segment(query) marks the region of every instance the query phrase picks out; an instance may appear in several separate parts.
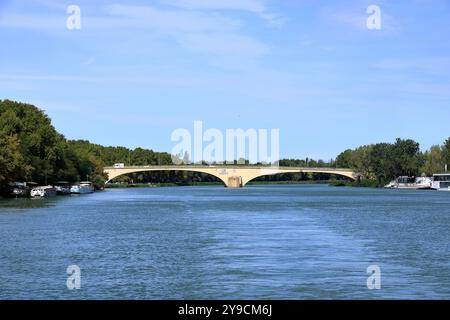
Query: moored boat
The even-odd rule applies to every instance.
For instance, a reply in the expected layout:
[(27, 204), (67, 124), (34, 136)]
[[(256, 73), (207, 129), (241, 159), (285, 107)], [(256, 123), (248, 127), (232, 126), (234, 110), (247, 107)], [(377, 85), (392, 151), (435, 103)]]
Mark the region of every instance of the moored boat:
[(450, 173), (444, 173), (442, 174), (434, 174), (433, 176), (432, 189), (440, 191), (450, 191)]
[(26, 182), (15, 182), (11, 184), (10, 185), (9, 196), (12, 197), (18, 198), (22, 198), (29, 197), (30, 193), (30, 188), (27, 184)]
[(93, 187), (91, 182), (87, 181), (83, 181), (85, 182), (79, 182), (81, 183), (77, 185), (73, 185), (70, 189), (70, 192), (73, 194), (84, 194), (93, 193), (94, 191), (94, 187)]
[(432, 188), (432, 179), (428, 177), (415, 177), (401, 176), (392, 181), (388, 184), (384, 188), (397, 189), (422, 190), (431, 190)]
[(56, 182), (55, 187), (57, 195), (70, 195), (71, 193), (69, 183), (64, 181), (59, 181), (61, 182)]
[(42, 197), (40, 198), (47, 197), (51, 197), (56, 196), (56, 190), (54, 187), (50, 186), (38, 186), (40, 187), (36, 187), (31, 190), (30, 195), (32, 197)]

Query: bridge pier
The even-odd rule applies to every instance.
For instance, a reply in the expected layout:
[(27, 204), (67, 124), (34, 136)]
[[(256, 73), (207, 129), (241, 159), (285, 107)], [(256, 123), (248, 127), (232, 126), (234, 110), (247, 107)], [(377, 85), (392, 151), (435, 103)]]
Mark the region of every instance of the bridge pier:
[(233, 176), (228, 178), (228, 182), (226, 186), (228, 188), (243, 188), (242, 177), (238, 176)]

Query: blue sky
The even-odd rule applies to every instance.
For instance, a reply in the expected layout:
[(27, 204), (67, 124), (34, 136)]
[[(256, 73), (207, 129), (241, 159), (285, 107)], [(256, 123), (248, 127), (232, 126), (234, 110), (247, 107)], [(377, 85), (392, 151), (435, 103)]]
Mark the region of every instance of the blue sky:
[[(100, 144), (150, 148), (160, 151), (170, 151), (174, 145), (169, 136), (177, 128), (192, 129), (194, 120), (202, 120), (206, 128), (280, 129), (280, 157), (329, 159), (346, 149), (369, 143), (394, 141), (395, 137), (412, 138), (420, 142), (423, 149), (442, 142), (450, 136), (450, 2), (441, 0), (382, 1), (240, 0), (69, 1), (0, 1), (0, 99), (6, 98), (35, 104), (46, 111), (59, 131), (71, 139), (87, 139)], [(368, 5), (379, 5), (382, 15), (382, 30), (367, 30)], [(66, 7), (76, 3), (81, 9), (81, 30), (68, 30)]]

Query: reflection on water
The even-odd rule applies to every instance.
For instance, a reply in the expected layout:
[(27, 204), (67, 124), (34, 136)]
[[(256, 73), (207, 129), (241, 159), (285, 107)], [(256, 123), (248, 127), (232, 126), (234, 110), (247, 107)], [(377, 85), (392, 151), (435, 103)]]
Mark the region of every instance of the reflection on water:
[[(436, 192), (335, 188), (322, 185), (275, 186), (252, 186), (240, 190), (217, 187), (188, 187), (110, 190), (90, 195), (44, 199), (18, 199), (0, 200), (0, 298), (120, 299), (125, 298), (168, 299), (305, 299), (438, 298), (449, 299), (450, 277), (450, 194)], [(76, 264), (82, 269), (82, 290), (71, 291), (66, 288), (66, 267)], [(369, 265), (379, 265), (382, 271), (382, 290), (368, 291), (366, 270)]]
[(0, 199), (0, 213), (3, 213), (4, 209), (22, 209), (39, 208), (43, 208), (47, 207), (54, 206), (61, 197), (55, 197), (53, 198), (45, 198), (47, 199), (39, 198), (28, 198), (24, 199), (22, 198), (18, 198)]

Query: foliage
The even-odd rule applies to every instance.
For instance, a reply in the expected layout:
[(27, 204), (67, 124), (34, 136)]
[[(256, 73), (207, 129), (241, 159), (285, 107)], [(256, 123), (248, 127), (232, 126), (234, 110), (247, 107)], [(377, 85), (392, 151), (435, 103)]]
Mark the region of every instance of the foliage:
[(20, 151), (20, 144), (17, 135), (11, 135), (5, 134), (2, 129), (0, 132), (0, 187), (5, 187), (10, 180), (15, 180), (20, 177), (28, 174), (28, 172), (31, 168), (26, 164), (22, 155)]
[(450, 138), (448, 138), (444, 143), (443, 147), (442, 148), (442, 154), (443, 164), (447, 166), (447, 168), (450, 167)]
[(424, 155), (424, 164), (421, 168), (420, 171), (425, 174), (429, 176), (435, 173), (439, 173), (443, 171), (445, 167), (444, 157), (443, 152), (443, 147), (438, 145), (437, 145), (430, 147), (430, 150), (425, 152)]
[(6, 176), (6, 180), (18, 179), (38, 181), (44, 183), (51, 182), (56, 179), (60, 169), (70, 171), (70, 162), (66, 162), (65, 156), (65, 141), (63, 136), (57, 133), (51, 124), (50, 119), (39, 109), (31, 105), (4, 100), (6, 101), (0, 101), (0, 132), (2, 141), (7, 141), (9, 151), (5, 150), (1, 152), (10, 154), (12, 147), (12, 151), (11, 155), (17, 159), (23, 169), (18, 171), (13, 169), (13, 164), (4, 169), (10, 173)]
[(336, 162), (338, 167), (351, 168), (360, 173), (366, 178), (377, 181), (378, 185), (383, 185), (389, 181), (399, 176), (418, 176), (424, 173), (428, 175), (442, 171), (444, 167), (444, 152), (445, 146), (434, 146), (428, 151), (422, 154), (418, 143), (410, 139), (405, 140), (398, 138), (394, 144), (388, 143), (380, 143), (361, 147), (354, 150), (346, 150), (338, 156)]
[(56, 131), (47, 115), (41, 110), (32, 105), (6, 100), (0, 101), (0, 189), (5, 190), (8, 184), (15, 181), (31, 181), (41, 184), (52, 184), (58, 181), (67, 181), (73, 183), (83, 180), (91, 180), (97, 189), (102, 188), (106, 179), (103, 173), (103, 167), (119, 162), (129, 163), (131, 161), (135, 164), (171, 164), (171, 157), (167, 153), (163, 154), (140, 148), (132, 150), (122, 147), (105, 147), (85, 141), (68, 141)]

